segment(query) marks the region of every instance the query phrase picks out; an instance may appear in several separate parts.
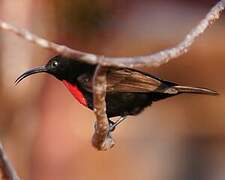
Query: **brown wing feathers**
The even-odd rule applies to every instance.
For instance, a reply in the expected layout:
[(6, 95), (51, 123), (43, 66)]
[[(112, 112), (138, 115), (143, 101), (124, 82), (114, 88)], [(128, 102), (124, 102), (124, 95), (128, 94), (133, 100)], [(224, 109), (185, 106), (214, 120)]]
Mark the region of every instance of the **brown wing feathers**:
[[(139, 71), (128, 69), (120, 69), (112, 68), (108, 70), (107, 77), (107, 92), (138, 92), (142, 93), (151, 92), (157, 92), (167, 94), (188, 93), (206, 94), (211, 95), (216, 95), (217, 93), (208, 89), (191, 87), (185, 86), (180, 86), (175, 83), (167, 81), (160, 80), (160, 79), (148, 74)], [(82, 87), (91, 92), (92, 92), (92, 78), (93, 78), (91, 74), (82, 74), (78, 79), (78, 80), (82, 86)]]
[[(107, 92), (154, 92), (152, 91), (173, 94), (177, 93), (177, 90), (170, 88), (172, 86), (169, 86), (165, 83), (159, 79), (141, 72), (129, 69), (117, 69), (113, 68), (108, 70), (107, 77)], [(91, 75), (83, 74), (78, 79), (78, 80), (83, 87), (87, 90), (91, 92), (92, 90), (92, 79)]]
[(148, 92), (156, 90), (161, 84), (161, 82), (160, 81), (149, 76), (147, 76), (137, 71), (135, 71), (128, 69), (110, 69), (107, 75), (107, 91), (128, 92)]

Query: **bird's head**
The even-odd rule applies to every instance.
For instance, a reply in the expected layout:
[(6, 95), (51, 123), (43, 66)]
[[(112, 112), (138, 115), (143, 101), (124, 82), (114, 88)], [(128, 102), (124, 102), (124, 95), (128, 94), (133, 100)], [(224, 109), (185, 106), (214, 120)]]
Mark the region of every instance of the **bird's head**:
[(15, 83), (17, 84), (25, 78), (33, 74), (40, 73), (44, 72), (52, 75), (58, 79), (61, 80), (66, 80), (70, 82), (75, 81), (76, 77), (85, 69), (86, 69), (87, 64), (83, 64), (73, 59), (67, 58), (60, 56), (55, 56), (49, 60), (47, 64), (39, 67), (33, 68), (25, 72), (16, 79)]

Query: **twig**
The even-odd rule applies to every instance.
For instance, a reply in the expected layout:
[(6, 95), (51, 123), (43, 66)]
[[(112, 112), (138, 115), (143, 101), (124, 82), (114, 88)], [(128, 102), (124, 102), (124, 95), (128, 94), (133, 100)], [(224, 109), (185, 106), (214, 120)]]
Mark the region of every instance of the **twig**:
[(93, 136), (92, 141), (93, 146), (97, 148), (99, 150), (107, 150), (113, 147), (114, 143), (109, 130), (109, 126), (108, 119), (106, 113), (106, 105), (105, 98), (106, 94), (107, 80), (106, 76), (108, 68), (98, 65), (95, 71), (93, 82), (93, 88), (95, 96), (94, 97), (94, 110), (97, 120), (97, 122), (95, 128), (95, 132)]
[[(166, 63), (170, 60), (178, 57), (186, 53), (194, 42), (209, 26), (211, 24), (217, 20), (225, 6), (225, 0), (221, 0), (213, 7), (202, 21), (194, 28), (188, 33), (184, 40), (174, 47), (167, 49), (161, 51), (153, 54), (143, 56), (129, 57), (105, 57), (72, 49), (63, 45), (61, 45), (48, 41), (33, 34), (25, 29), (18, 28), (12, 25), (0, 20), (0, 28), (5, 30), (10, 31), (35, 44), (46, 49), (52, 50), (64, 56), (76, 59), (76, 60), (92, 64), (98, 64), (102, 66), (106, 66), (127, 67), (134, 68), (142, 66), (149, 67), (156, 67)], [(108, 133), (106, 133), (109, 129), (106, 112), (105, 111), (105, 96), (106, 82), (105, 71), (99, 66), (97, 72), (96, 70), (94, 85), (95, 112), (97, 119), (96, 131), (93, 138), (93, 145), (100, 150), (109, 149), (104, 147), (106, 146), (106, 141), (103, 139), (110, 139)]]
[(182, 55), (188, 51), (190, 47), (193, 43), (215, 20), (219, 18), (220, 14), (224, 9), (225, 5), (225, 0), (221, 0), (215, 5), (201, 22), (187, 34), (183, 41), (176, 46), (156, 53), (149, 55), (144, 56), (128, 57), (109, 57), (99, 58), (99, 55), (83, 52), (76, 50), (70, 48), (63, 45), (60, 45), (46, 40), (46, 39), (38, 37), (38, 36), (33, 34), (25, 29), (18, 28), (10, 24), (0, 20), (0, 28), (5, 30), (10, 31), (27, 40), (36, 44), (41, 47), (52, 50), (58, 53), (67, 57), (74, 58), (78, 58), (79, 61), (81, 61), (92, 64), (100, 64), (103, 66), (109, 66), (126, 67), (135, 68), (133, 67), (143, 66), (156, 67), (168, 62), (170, 60), (178, 57)]
[(4, 150), (2, 143), (0, 141), (0, 161), (1, 177), (2, 175), (1, 179), (14, 180), (18, 180), (20, 179), (17, 174), (11, 163), (8, 158)]

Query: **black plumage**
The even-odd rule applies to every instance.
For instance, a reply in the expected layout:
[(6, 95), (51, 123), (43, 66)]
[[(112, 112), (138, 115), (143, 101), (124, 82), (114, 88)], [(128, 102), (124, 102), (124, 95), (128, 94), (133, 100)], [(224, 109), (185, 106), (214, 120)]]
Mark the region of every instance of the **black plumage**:
[[(146, 107), (152, 104), (153, 102), (183, 93), (191, 93), (212, 95), (216, 95), (216, 92), (208, 89), (185, 86), (181, 86), (173, 82), (165, 81), (158, 78), (149, 74), (139, 71), (131, 69), (125, 68), (121, 68), (109, 67), (107, 73), (107, 92), (106, 96), (107, 114), (108, 118), (119, 116), (135, 115), (139, 113)], [(51, 58), (47, 64), (43, 66), (36, 68), (30, 70), (21, 75), (16, 81), (17, 84), (24, 78), (30, 75), (35, 73), (46, 72), (54, 76), (58, 79), (62, 81), (66, 81), (72, 85), (77, 87), (84, 97), (88, 108), (93, 109), (93, 91), (92, 93), (93, 76), (95, 71), (96, 65), (86, 64), (73, 59), (67, 58), (60, 56), (56, 56)]]

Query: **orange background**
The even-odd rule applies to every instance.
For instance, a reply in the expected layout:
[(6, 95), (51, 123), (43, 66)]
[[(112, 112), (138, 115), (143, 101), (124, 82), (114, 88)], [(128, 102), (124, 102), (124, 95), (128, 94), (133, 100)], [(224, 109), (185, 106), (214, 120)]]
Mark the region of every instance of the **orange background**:
[[(189, 53), (158, 68), (150, 68), (145, 70), (164, 79), (187, 85), (210, 88), (218, 91), (220, 96), (215, 97), (196, 95), (182, 95), (155, 103), (141, 114), (135, 117), (130, 117), (113, 133), (117, 144), (112, 150), (105, 152), (98, 152), (91, 145), (91, 139), (93, 132), (93, 121), (95, 117), (93, 113), (76, 102), (70, 94), (58, 80), (45, 74), (36, 75), (25, 80), (16, 88), (12, 82), (24, 71), (32, 67), (44, 64), (55, 54), (29, 43), (12, 34), (1, 30), (0, 35), (0, 135), (7, 152), (22, 179), (37, 180), (82, 180), (93, 179), (122, 180), (126, 179), (133, 180), (172, 180), (176, 179), (221, 180), (225, 178), (225, 95), (224, 71), (225, 63), (225, 25), (224, 14), (219, 21), (208, 29), (194, 44)], [(72, 47), (76, 49), (111, 56), (128, 56), (148, 54), (176, 45), (206, 14), (215, 2), (211, 0), (192, 1), (188, 0), (150, 0), (75, 0), (62, 1), (58, 0), (22, 0), (18, 1), (0, 0), (0, 15), (1, 19), (30, 30), (35, 33), (52, 41)]]

